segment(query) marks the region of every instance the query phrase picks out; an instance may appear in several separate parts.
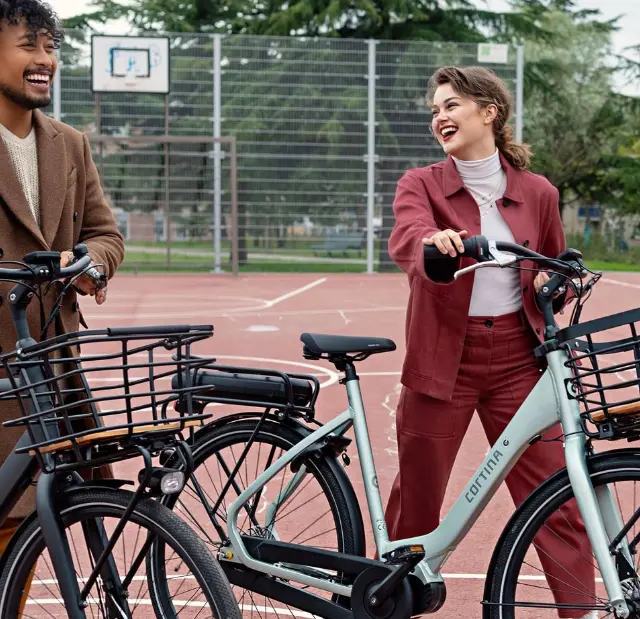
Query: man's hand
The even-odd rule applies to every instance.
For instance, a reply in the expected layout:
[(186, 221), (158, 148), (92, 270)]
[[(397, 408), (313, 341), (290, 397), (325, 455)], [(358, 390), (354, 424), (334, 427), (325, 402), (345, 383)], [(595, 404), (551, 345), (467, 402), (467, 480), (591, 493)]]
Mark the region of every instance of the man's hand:
[[(90, 276), (85, 273), (74, 281), (74, 286), (86, 294), (95, 297), (95, 300), (98, 305), (102, 305), (106, 301), (107, 293), (107, 286), (98, 290), (97, 282)], [(72, 251), (61, 252), (60, 266), (63, 268), (70, 265), (74, 260), (74, 255)], [(100, 269), (100, 267), (95, 267), (96, 269)]]

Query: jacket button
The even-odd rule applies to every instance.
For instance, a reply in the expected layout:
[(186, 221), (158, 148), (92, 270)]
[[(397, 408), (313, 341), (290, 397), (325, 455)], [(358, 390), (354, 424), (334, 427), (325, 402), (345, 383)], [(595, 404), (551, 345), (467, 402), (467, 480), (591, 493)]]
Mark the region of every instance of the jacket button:
[(510, 204), (510, 200), (508, 198), (504, 198), (503, 201), (503, 205), (504, 207), (508, 207)]
[(523, 244), (524, 247), (528, 247), (529, 245), (529, 240), (525, 240)]
[(0, 297), (0, 305), (1, 307), (3, 303), (3, 299), (1, 295)]
[(523, 293), (526, 293), (528, 290), (528, 286), (524, 286), (523, 291)]
[(4, 253), (2, 248), (0, 248), (0, 259), (3, 255), (3, 253)]
[(76, 300), (76, 302), (74, 302), (72, 307), (74, 312), (78, 312), (79, 310), (79, 304)]
[(540, 334), (540, 328), (536, 328), (536, 333), (539, 334)]
[(74, 222), (76, 221), (78, 216), (78, 212), (76, 212), (78, 211), (74, 212), (73, 216), (73, 220)]
[(487, 320), (485, 321), (485, 325), (487, 328), (491, 328), (493, 325), (493, 321), (491, 320)]

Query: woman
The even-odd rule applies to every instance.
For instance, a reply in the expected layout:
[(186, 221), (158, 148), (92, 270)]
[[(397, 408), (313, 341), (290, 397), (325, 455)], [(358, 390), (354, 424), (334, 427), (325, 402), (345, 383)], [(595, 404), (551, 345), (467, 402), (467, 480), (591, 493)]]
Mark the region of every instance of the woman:
[[(513, 101), (503, 82), (487, 68), (444, 68), (437, 71), (428, 83), (427, 99), (433, 113), (431, 128), (447, 156), (444, 162), (407, 171), (399, 182), (394, 203), (395, 225), (389, 240), (389, 255), (409, 275), (410, 295), (406, 321), (406, 354), (396, 418), (400, 469), (391, 491), (385, 518), (391, 540), (426, 534), (436, 528), (453, 462), (476, 409), (490, 444), (494, 443), (540, 377), (542, 367), (532, 351), (543, 334), (544, 322), (535, 300), (535, 292), (549, 277), (545, 274), (513, 269), (483, 269), (453, 282), (452, 273), (466, 263), (464, 256), (424, 270), (423, 245), (434, 245), (444, 254), (456, 256), (466, 235), (484, 234), (490, 239), (515, 242), (554, 258), (566, 247), (558, 205), (558, 192), (546, 179), (527, 171), (531, 153), (525, 145), (514, 142), (508, 122)], [(536, 539), (542, 566), (558, 603), (587, 604), (593, 599), (594, 579), (591, 552), (580, 516), (575, 508), (565, 522), (549, 522), (557, 531), (546, 531)], [(564, 465), (562, 442), (537, 441), (525, 453), (505, 481), (514, 501), (519, 505), (533, 489)], [(558, 611), (559, 617), (592, 617), (572, 608)], [(558, 540), (558, 531), (573, 549)]]

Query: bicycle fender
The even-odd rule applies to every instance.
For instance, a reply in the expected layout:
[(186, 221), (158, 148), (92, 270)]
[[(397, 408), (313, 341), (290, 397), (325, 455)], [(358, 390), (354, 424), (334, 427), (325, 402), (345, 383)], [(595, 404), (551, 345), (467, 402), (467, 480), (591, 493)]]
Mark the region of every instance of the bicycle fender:
[[(358, 499), (350, 480), (345, 470), (338, 462), (338, 457), (352, 440), (345, 437), (335, 436), (328, 438), (326, 444), (319, 442), (310, 446), (304, 453), (307, 454), (311, 451), (321, 451), (335, 476), (346, 502), (354, 528), (353, 532), (356, 548), (360, 550), (364, 557), (366, 553), (366, 539), (362, 514)], [(261, 419), (264, 415), (263, 411), (238, 413), (218, 418), (195, 432), (193, 438), (188, 441), (190, 445), (204, 439), (211, 432), (221, 426), (251, 419)], [(275, 414), (267, 414), (266, 419), (274, 423), (282, 424), (299, 435), (301, 440), (307, 437), (314, 430), (298, 419), (290, 416), (281, 421)]]

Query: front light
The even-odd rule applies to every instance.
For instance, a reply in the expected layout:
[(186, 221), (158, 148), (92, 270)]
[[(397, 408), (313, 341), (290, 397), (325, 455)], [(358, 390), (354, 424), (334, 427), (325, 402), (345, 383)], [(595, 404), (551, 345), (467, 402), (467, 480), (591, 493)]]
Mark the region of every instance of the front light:
[(183, 471), (173, 471), (164, 475), (161, 480), (160, 487), (163, 494), (168, 495), (178, 493), (183, 489), (185, 478)]

